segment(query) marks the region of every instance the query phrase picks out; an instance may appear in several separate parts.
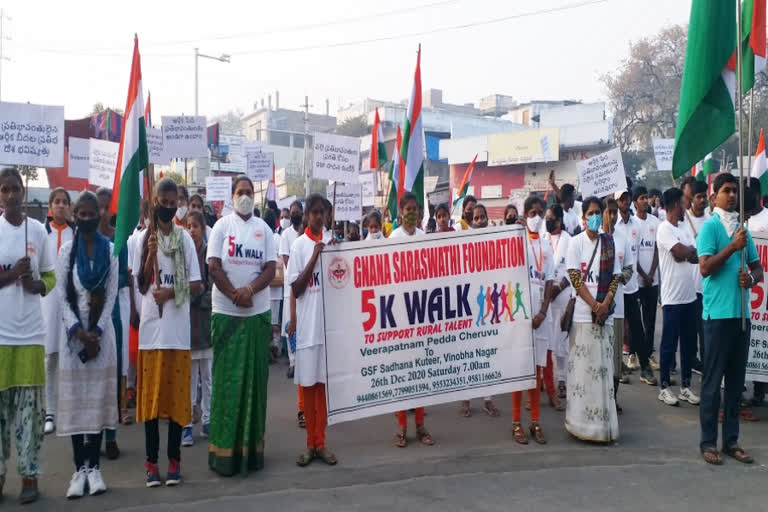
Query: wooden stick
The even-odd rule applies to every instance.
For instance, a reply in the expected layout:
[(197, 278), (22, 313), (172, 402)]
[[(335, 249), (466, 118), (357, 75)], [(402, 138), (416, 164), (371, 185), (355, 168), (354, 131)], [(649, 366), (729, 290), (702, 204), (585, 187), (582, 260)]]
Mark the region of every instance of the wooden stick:
[(335, 228), (335, 208), (336, 194), (336, 190), (337, 182), (334, 182), (333, 191), (333, 199), (332, 203), (331, 220), (332, 220), (331, 225), (331, 229), (332, 235)]
[(25, 251), (25, 257), (29, 257), (28, 240), (28, 191), (29, 187), (28, 185), (29, 179), (30, 167), (22, 167), (22, 169), (26, 169), (25, 178), (25, 193), (24, 216), (24, 221)]
[[(149, 232), (147, 236), (154, 234), (157, 238), (157, 229), (154, 212), (155, 208), (154, 207), (154, 164), (150, 164), (146, 171), (147, 175), (147, 191), (146, 195), (148, 203), (148, 208), (150, 220), (150, 225), (148, 226)], [(157, 256), (155, 253), (153, 274), (156, 287), (160, 287), (159, 266)], [(160, 319), (163, 315), (163, 307), (161, 304), (158, 308)]]

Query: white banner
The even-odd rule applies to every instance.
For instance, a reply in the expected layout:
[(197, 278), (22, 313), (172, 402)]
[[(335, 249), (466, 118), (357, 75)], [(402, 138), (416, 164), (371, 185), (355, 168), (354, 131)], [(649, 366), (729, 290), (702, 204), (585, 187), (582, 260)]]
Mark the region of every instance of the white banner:
[[(768, 283), (764, 279), (752, 288), (750, 296), (750, 308), (751, 330), (749, 350), (746, 369), (746, 380), (768, 382)], [(768, 232), (751, 232), (762, 265), (764, 269), (768, 268)]]
[(361, 171), (359, 175), (360, 181), (362, 188), (362, 206), (375, 206), (375, 197), (377, 193), (376, 178), (376, 173), (372, 170), (367, 170), (365, 171)]
[(278, 199), (277, 202), (278, 208), (283, 209), (290, 209), (291, 204), (296, 200), (296, 196), (292, 195), (287, 197), (283, 199)]
[[(328, 247), (321, 253), (321, 291), (323, 295), (327, 378), (326, 392), (329, 424), (419, 407), (529, 389), (535, 385), (535, 368), (531, 318), (530, 289), (523, 228), (519, 225), (438, 234), (424, 237), (344, 244)], [(493, 317), (502, 317), (491, 324)]]
[(206, 201), (224, 201), (231, 200), (232, 194), (232, 178), (229, 176), (225, 176), (221, 177), (206, 177)]
[(274, 153), (264, 153), (260, 151), (249, 151), (246, 154), (247, 169), (246, 173), (252, 181), (268, 181), (272, 179), (274, 158)]
[(19, 103), (0, 102), (0, 164), (59, 168), (64, 167), (64, 107)]
[(88, 179), (89, 185), (100, 187), (113, 188), (119, 149), (119, 143), (99, 139), (91, 138), (89, 141), (89, 174)]
[(146, 131), (149, 159), (149, 164), (165, 165), (169, 165), (171, 161), (165, 150), (163, 132), (161, 128), (147, 128)]
[[(362, 216), (361, 191), (361, 186), (352, 184), (329, 184), (327, 188), (327, 198), (335, 207), (334, 220), (338, 222), (347, 221), (360, 221)], [(336, 188), (334, 197), (334, 185)]]
[(344, 183), (359, 183), (360, 149), (360, 138), (321, 133), (314, 133), (313, 168), (313, 177), (317, 179), (324, 179)]
[(164, 142), (164, 148), (168, 159), (175, 158), (201, 158), (208, 157), (206, 118), (202, 116), (162, 116), (162, 127)]
[(601, 198), (627, 188), (626, 177), (620, 150), (616, 148), (586, 160), (577, 163), (577, 167), (580, 190), (584, 198), (594, 196)]
[(652, 138), (652, 142), (657, 168), (660, 171), (671, 171), (673, 162), (674, 148), (675, 138), (667, 139)]
[(69, 137), (68, 150), (68, 175), (70, 178), (89, 179), (89, 139), (73, 137)]

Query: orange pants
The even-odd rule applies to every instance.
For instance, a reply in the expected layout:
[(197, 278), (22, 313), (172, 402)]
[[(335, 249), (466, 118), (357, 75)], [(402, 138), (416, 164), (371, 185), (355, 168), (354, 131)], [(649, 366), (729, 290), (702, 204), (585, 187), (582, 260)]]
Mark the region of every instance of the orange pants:
[[(537, 422), (539, 420), (540, 412), (540, 397), (541, 375), (541, 368), (537, 366), (536, 382), (536, 386), (533, 388), (527, 391), (531, 404), (531, 421)], [(521, 418), (522, 391), (512, 392), (513, 414), (513, 422), (520, 422)]]
[(325, 446), (325, 431), (327, 424), (327, 408), (326, 401), (325, 384), (321, 383), (317, 383), (312, 386), (300, 388), (303, 394), (307, 439), (307, 447), (317, 449), (321, 448)]
[(303, 412), (304, 410), (304, 397), (302, 389), (304, 389), (300, 386), (297, 386), (297, 390), (298, 397), (297, 401), (298, 405), (298, 411)]
[[(414, 409), (415, 417), (415, 423), (417, 427), (424, 425), (425, 409), (424, 407), (420, 407)], [(407, 411), (398, 411), (397, 414), (398, 425), (400, 429), (407, 429)]]
[(553, 360), (552, 355), (552, 350), (547, 350), (546, 366), (543, 371), (543, 378), (546, 391), (549, 397), (554, 397), (555, 393)]

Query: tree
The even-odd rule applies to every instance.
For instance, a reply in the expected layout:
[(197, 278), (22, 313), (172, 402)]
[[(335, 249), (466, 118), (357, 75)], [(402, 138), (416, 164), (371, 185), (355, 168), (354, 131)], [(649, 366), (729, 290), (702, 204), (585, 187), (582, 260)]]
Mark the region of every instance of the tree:
[(171, 171), (168, 172), (163, 174), (164, 178), (169, 178), (173, 180), (176, 184), (184, 184), (185, 180), (184, 176), (180, 173)]
[(368, 134), (370, 130), (367, 123), (367, 118), (364, 114), (357, 117), (351, 118), (336, 126), (335, 134), (356, 137), (361, 137)]
[(243, 131), (242, 126), (242, 118), (244, 115), (243, 110), (238, 109), (234, 110), (230, 110), (223, 114), (216, 116), (211, 119), (211, 124), (219, 123), (220, 127), (220, 133), (231, 135), (242, 135)]
[(93, 105), (90, 115), (98, 114), (108, 109), (118, 114), (123, 115), (124, 111), (122, 108), (108, 108), (104, 106), (102, 102), (98, 102)]

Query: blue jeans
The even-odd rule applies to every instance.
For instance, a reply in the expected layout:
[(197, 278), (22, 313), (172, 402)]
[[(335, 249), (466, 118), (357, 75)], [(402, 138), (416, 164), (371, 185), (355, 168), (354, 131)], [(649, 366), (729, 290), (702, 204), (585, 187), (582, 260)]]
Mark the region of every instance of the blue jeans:
[(691, 327), (695, 323), (696, 301), (687, 304), (663, 306), (663, 326), (660, 350), (660, 375), (661, 389), (669, 387), (670, 377), (670, 370), (675, 367), (675, 359), (679, 337), (680, 343), (681, 387), (686, 388), (690, 387), (692, 367), (696, 352), (696, 331)]
[(739, 432), (739, 403), (744, 384), (750, 336), (750, 322), (746, 321), (746, 330), (741, 330), (741, 319), (711, 319), (703, 321), (704, 353), (700, 411), (701, 437), (700, 448), (717, 446), (718, 413), (720, 406), (720, 387), (723, 377), (725, 378), (724, 401), (724, 417), (722, 429), (722, 439), (724, 449), (738, 442)]

